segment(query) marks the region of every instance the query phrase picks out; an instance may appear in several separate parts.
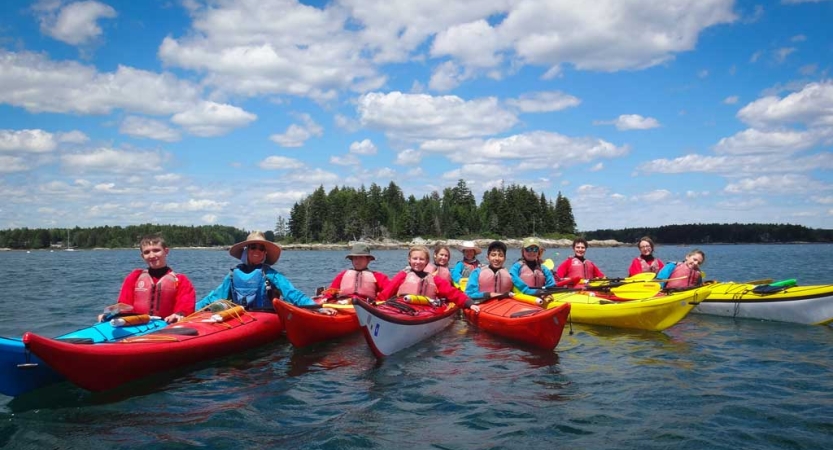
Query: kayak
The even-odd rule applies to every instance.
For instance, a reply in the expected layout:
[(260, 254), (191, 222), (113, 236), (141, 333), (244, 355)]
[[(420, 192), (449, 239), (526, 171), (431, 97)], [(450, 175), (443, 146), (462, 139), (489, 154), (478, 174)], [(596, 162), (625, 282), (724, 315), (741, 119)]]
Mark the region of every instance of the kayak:
[(571, 303), (570, 318), (573, 322), (586, 324), (657, 331), (663, 330), (674, 325), (684, 318), (694, 307), (708, 296), (711, 285), (670, 293), (661, 293), (655, 296), (634, 300), (617, 298), (616, 295), (590, 291), (580, 291), (573, 293), (557, 294), (553, 296), (553, 300), (547, 304), (547, 308), (554, 308), (565, 303)]
[[(14, 338), (0, 337), (0, 393), (9, 396), (17, 396), (38, 388), (65, 380), (63, 376), (56, 372), (37, 356), (27, 351), (21, 338)], [(115, 327), (107, 321), (54, 338), (58, 340), (68, 342), (81, 342), (92, 343), (109, 342), (135, 335), (145, 334), (154, 330), (160, 329), (166, 325), (164, 320), (156, 319), (144, 324), (132, 326)]]
[(477, 313), (469, 309), (463, 311), (468, 322), (487, 332), (545, 350), (553, 350), (559, 342), (571, 308), (570, 303), (564, 303), (555, 308), (549, 309), (527, 303), (510, 298), (491, 299), (479, 305), (481, 311)]
[(287, 338), (293, 346), (298, 348), (327, 340), (339, 338), (359, 331), (359, 324), (353, 305), (330, 304), (324, 303), (321, 307), (329, 307), (336, 310), (336, 315), (328, 315), (317, 312), (317, 309), (308, 309), (299, 307), (279, 299), (275, 299), (272, 304), (279, 315), (284, 326)]
[(248, 312), (238, 305), (225, 310), (216, 312), (201, 310), (175, 323), (145, 335), (131, 337), (112, 343), (81, 344), (43, 337), (31, 332), (24, 334), (23, 342), (27, 348), (74, 384), (91, 391), (99, 391), (111, 389), (133, 380), (200, 362), (247, 350), (278, 339), (282, 331), (280, 317), (274, 312)]
[(708, 297), (694, 309), (694, 313), (706, 314), (730, 317), (787, 322), (814, 325), (823, 325), (833, 323), (833, 285), (820, 285), (796, 286), (793, 280), (785, 280), (764, 285), (728, 282), (715, 284)]
[(438, 306), (431, 304), (414, 304), (406, 303), (402, 298), (398, 298), (374, 305), (360, 299), (354, 299), (353, 302), (360, 327), (371, 350), (376, 357), (381, 359), (413, 345), (436, 334), (450, 325), (455, 318), (459, 309), (455, 304), (443, 302)]

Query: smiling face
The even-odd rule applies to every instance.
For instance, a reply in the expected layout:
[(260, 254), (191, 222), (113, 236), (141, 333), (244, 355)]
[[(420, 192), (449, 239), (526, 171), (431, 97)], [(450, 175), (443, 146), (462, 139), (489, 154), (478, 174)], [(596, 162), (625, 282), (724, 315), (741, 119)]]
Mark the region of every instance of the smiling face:
[(167, 264), (166, 260), (169, 252), (169, 248), (165, 248), (161, 244), (155, 243), (143, 245), (141, 248), (141, 255), (143, 259), (151, 269), (157, 269), (164, 268)]
[(539, 259), (539, 255), (542, 251), (540, 247), (536, 246), (529, 246), (522, 249), (523, 259), (527, 261), (536, 261)]
[(699, 270), (699, 266), (704, 263), (704, 256), (700, 253), (694, 253), (687, 255), (684, 262), (689, 269), (694, 270)]
[(435, 252), (434, 257), (435, 265), (439, 267), (447, 267), (450, 259), (450, 252), (444, 248), (440, 248)]
[(498, 249), (494, 249), (487, 254), (490, 266), (494, 268), (502, 268), (505, 261), (505, 255), (503, 251)]
[(575, 243), (573, 247), (574, 252), (576, 257), (584, 257), (586, 252), (587, 246), (583, 243)]
[(475, 258), (476, 252), (474, 249), (466, 249), (462, 251), (464, 258), (465, 259), (469, 260), (473, 260)]
[(265, 246), (262, 244), (249, 244), (247, 247), (247, 260), (249, 265), (255, 265), (263, 263), (267, 255)]
[(429, 257), (427, 252), (420, 250), (411, 250), (409, 253), (408, 262), (411, 269), (417, 272), (423, 272), (428, 262)]
[(646, 256), (647, 256), (651, 255), (653, 251), (653, 247), (648, 241), (642, 240), (638, 244), (641, 255)]

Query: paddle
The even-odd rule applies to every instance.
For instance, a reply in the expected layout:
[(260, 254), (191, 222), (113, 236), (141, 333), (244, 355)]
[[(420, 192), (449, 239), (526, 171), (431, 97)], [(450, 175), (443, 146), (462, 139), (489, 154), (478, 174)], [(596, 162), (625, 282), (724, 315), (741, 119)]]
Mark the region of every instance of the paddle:
[(103, 322), (111, 320), (119, 315), (124, 313), (133, 311), (133, 306), (123, 303), (117, 303), (105, 307), (102, 314), (98, 315), (99, 322)]
[(774, 279), (770, 278), (765, 278), (767, 279), (760, 279), (756, 280), (746, 281), (740, 284), (764, 285), (769, 284), (774, 282)]

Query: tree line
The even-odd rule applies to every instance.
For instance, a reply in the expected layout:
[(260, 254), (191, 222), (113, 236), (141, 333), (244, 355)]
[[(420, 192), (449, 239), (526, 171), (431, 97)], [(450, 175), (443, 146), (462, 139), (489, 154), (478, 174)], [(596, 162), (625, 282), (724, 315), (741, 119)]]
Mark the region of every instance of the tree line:
[(636, 243), (642, 236), (649, 236), (658, 243), (675, 244), (745, 243), (780, 243), (799, 242), (822, 243), (833, 242), (833, 230), (827, 229), (813, 229), (801, 225), (781, 224), (697, 224), (671, 225), (656, 227), (630, 228), (617, 230), (609, 229), (597, 230), (585, 233), (586, 239), (613, 239), (625, 243)]
[[(23, 249), (43, 249), (90, 248), (125, 248), (136, 247), (143, 236), (159, 233), (163, 236), (169, 246), (187, 246), (194, 247), (229, 246), (246, 238), (247, 232), (233, 227), (217, 225), (194, 226), (142, 224), (133, 226), (107, 226), (88, 228), (75, 227), (71, 229), (65, 228), (36, 229), (22, 228), (6, 230), (0, 230), (0, 248)], [(266, 234), (268, 239), (274, 239), (274, 233), (270, 231)]]
[(570, 237), (576, 234), (576, 224), (569, 200), (560, 194), (553, 200), (525, 186), (515, 185), (496, 187), (484, 192), (480, 206), (462, 178), (454, 187), (445, 188), (441, 194), (435, 191), (418, 199), (412, 194), (405, 198), (402, 190), (392, 180), (385, 189), (374, 183), (367, 188), (335, 187), (327, 193), (321, 185), (311, 195), (293, 204), (288, 219), (279, 216), (274, 230), (278, 240), (301, 243), (323, 242), (329, 243), (368, 239), (383, 239), (406, 240), (419, 236), (427, 238), (450, 239), (470, 237), (499, 238), (515, 238), (533, 235), (544, 237)]

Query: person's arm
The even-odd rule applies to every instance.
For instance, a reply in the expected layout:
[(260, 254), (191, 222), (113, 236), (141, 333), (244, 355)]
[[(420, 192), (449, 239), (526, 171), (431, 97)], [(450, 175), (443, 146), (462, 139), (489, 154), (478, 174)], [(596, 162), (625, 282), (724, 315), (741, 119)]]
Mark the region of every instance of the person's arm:
[(395, 296), (399, 288), (403, 282), (406, 276), (406, 271), (399, 271), (394, 277), (380, 293), (376, 300), (383, 301), (390, 299)]
[(482, 300), (490, 297), (489, 293), (481, 292), (479, 286), (479, 276), (482, 268), (478, 267), (479, 268), (474, 269), (470, 275), (466, 286), (465, 293), (468, 297), (475, 301)]
[(656, 262), (657, 260), (659, 270), (661, 270), (663, 269), (665, 265), (659, 258), (655, 258)]
[(125, 277), (120, 292), (118, 299), (118, 303), (122, 303), (133, 306), (134, 302), (134, 292), (136, 281), (143, 271), (142, 269), (135, 269)]
[(593, 278), (605, 278), (605, 275), (595, 263), (593, 263), (593, 269), (594, 267), (593, 274)]
[(266, 275), (271, 282), (281, 291), (283, 300), (297, 306), (307, 306), (318, 305), (316, 302), (299, 290), (295, 288), (287, 278), (273, 269), (268, 270)]
[(437, 288), (437, 298), (444, 298), (456, 304), (460, 308), (469, 308), (474, 304), (465, 293), (456, 288), (447, 281), (440, 278), (435, 278), (434, 282)]
[(462, 274), (464, 267), (463, 261), (458, 261), (455, 265), (450, 272), (453, 284), (455, 285), (459, 285)]
[(568, 257), (568, 258), (559, 265), (557, 269), (556, 273), (559, 279), (563, 279), (567, 277), (571, 263), (572, 263), (571, 258)]
[(389, 278), (384, 273), (375, 271), (374, 270), (373, 274), (376, 281), (376, 289), (377, 297), (387, 286), (390, 282)]
[(225, 276), (223, 280), (219, 286), (213, 290), (195, 305), (195, 310), (199, 310), (207, 306), (212, 302), (223, 299), (229, 299), (229, 295), (231, 284), (231, 274)]
[[(638, 274), (642, 272), (642, 269), (640, 259), (642, 258), (636, 257), (632, 262), (630, 265), (628, 272), (630, 278), (631, 277)], [(662, 268), (662, 264), (660, 261), (660, 268)]]
[(525, 263), (524, 261), (515, 262), (509, 270), (510, 276), (513, 282), (514, 287), (524, 294), (531, 294), (535, 292), (535, 289), (530, 288), (522, 279), (520, 276), (520, 272), (522, 268)]
[(330, 300), (335, 299), (338, 297), (342, 280), (346, 272), (346, 269), (337, 275), (333, 280), (330, 285), (328, 289), (324, 291), (323, 296)]
[(181, 274), (176, 275), (178, 281), (174, 313), (183, 316), (191, 315), (195, 310), (196, 298), (195, 290), (191, 281), (185, 276)]
[(556, 287), (556, 281), (552, 271), (548, 267), (541, 265), (542, 271), (545, 277), (544, 287), (547, 288)]

